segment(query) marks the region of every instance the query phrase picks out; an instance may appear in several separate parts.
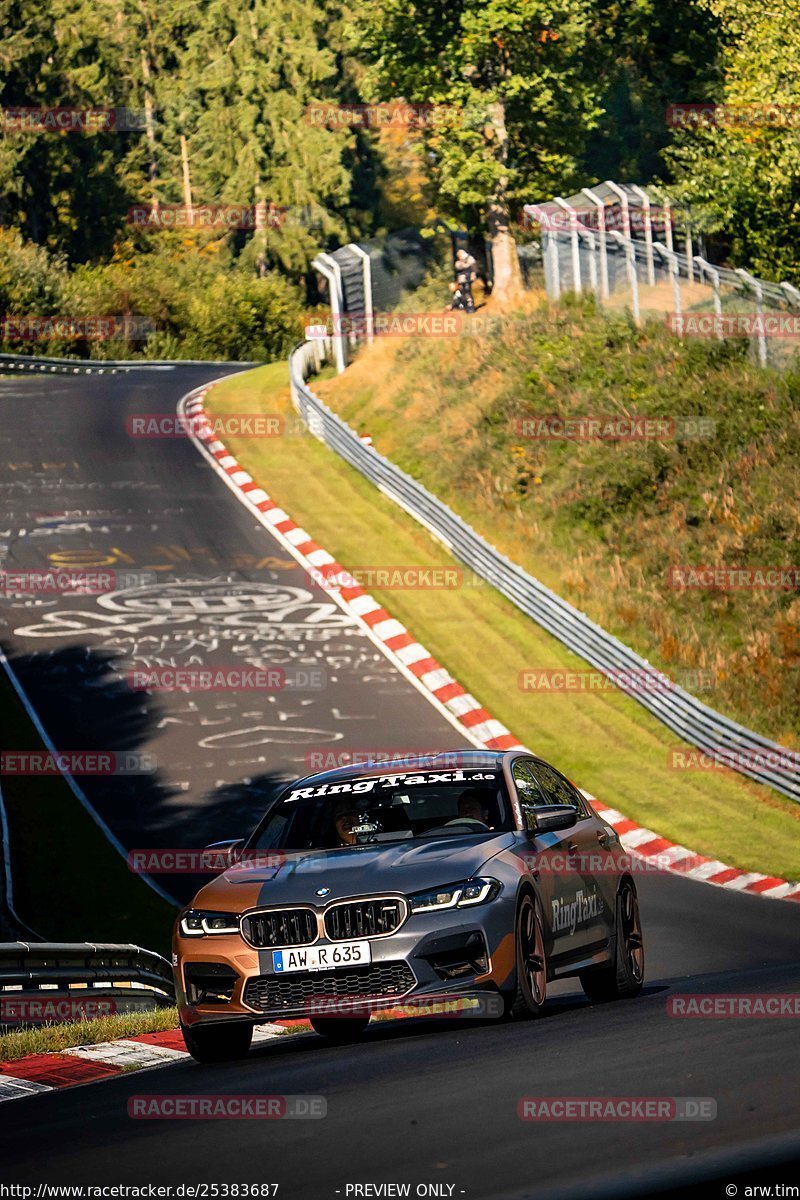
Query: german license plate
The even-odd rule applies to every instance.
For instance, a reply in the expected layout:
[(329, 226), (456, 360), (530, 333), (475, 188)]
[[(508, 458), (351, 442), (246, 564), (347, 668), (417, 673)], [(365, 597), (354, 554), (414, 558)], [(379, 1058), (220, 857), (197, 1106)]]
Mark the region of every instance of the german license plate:
[(349, 966), (369, 964), (371, 960), (371, 947), (369, 941), (357, 941), (346, 943), (305, 947), (273, 951), (273, 969), (278, 974), (303, 971), (317, 971)]

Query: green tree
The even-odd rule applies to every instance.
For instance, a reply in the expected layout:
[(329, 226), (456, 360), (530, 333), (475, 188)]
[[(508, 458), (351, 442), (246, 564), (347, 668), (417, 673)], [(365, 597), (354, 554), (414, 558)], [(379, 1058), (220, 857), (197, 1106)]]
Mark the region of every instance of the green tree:
[(721, 57), (719, 89), (711, 98), (734, 111), (739, 110), (739, 118), (687, 128), (667, 155), (678, 177), (682, 197), (695, 208), (698, 220), (709, 231), (725, 231), (730, 238), (731, 260), (766, 277), (800, 281), (800, 149), (798, 97), (800, 93), (800, 13), (796, 0), (785, 6), (763, 8), (743, 0), (695, 0), (699, 7), (713, 14), (721, 23), (724, 45)]
[(338, 65), (325, 37), (333, 10), (311, 0), (213, 0), (201, 9), (180, 62), (181, 86), (189, 116), (186, 129), (193, 188), (200, 199), (255, 205), (258, 225), (245, 252), (263, 274), (271, 261), (292, 273), (302, 273), (321, 243), (332, 236), (343, 240), (348, 232), (344, 214), (349, 202), (351, 179), (345, 157), (354, 140), (351, 131), (315, 125), (308, 116), (311, 104), (334, 95)]
[(709, 9), (699, 6), (696, 0), (672, 0), (668, 5), (659, 0), (598, 0), (596, 27), (606, 35), (597, 39), (595, 48), (598, 76), (605, 81), (602, 97), (603, 117), (589, 136), (584, 165), (589, 179), (614, 179), (643, 184), (664, 172), (663, 151), (675, 140), (666, 118), (668, 107), (676, 102), (694, 100), (708, 95), (718, 81), (719, 20)]
[(364, 0), (355, 11), (352, 37), (370, 63), (365, 79), (368, 99), (394, 99), (437, 106), (427, 132), (433, 172), (443, 210), (461, 218), (477, 209), (492, 241), (496, 294), (503, 299), (519, 288), (519, 272), (512, 229), (512, 214), (521, 202), (547, 196), (577, 180), (579, 159), (588, 131), (597, 122), (600, 85), (593, 68), (593, 0), (457, 0), (445, 6), (430, 0), (389, 0), (377, 6)]

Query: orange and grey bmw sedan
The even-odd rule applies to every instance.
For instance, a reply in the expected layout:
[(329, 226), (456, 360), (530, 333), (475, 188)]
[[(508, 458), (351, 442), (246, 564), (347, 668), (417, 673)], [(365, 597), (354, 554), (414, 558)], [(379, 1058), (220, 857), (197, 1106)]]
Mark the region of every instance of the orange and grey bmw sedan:
[(255, 1025), (283, 1018), (306, 1018), (321, 1035), (338, 1040), (360, 1036), (374, 1013), (387, 1009), (533, 1018), (542, 1011), (549, 980), (576, 975), (590, 999), (600, 1001), (636, 995), (644, 982), (644, 956), (636, 888), (616, 833), (596, 814), (583, 794), (556, 769), (528, 752), (459, 751), (386, 764), (369, 763), (308, 776), (282, 789), (249, 839), (225, 843), (231, 866), (201, 889), (177, 920), (172, 957), (186, 1049), (200, 1062), (219, 1061), (246, 1055)]

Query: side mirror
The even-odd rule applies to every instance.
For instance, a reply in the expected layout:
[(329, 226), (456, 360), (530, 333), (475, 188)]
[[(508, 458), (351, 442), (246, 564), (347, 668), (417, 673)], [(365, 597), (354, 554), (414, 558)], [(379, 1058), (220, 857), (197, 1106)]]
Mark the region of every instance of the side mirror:
[(534, 810), (535, 816), (535, 829), (531, 831), (534, 836), (549, 832), (553, 832), (568, 829), (575, 825), (578, 819), (578, 808), (571, 805), (548, 805), (539, 807)]
[(245, 842), (244, 838), (232, 839), (212, 843), (206, 846), (204, 850), (212, 853), (221, 861), (226, 858), (229, 866), (234, 865), (241, 859), (241, 855)]

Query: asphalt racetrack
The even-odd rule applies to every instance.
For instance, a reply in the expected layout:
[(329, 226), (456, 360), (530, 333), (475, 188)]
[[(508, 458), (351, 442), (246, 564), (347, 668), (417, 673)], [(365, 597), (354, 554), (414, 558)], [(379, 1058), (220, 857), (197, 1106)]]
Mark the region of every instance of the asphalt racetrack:
[[(646, 992), (635, 1000), (593, 1008), (569, 982), (554, 987), (547, 1015), (538, 1021), (506, 1024), (413, 1019), (372, 1025), (359, 1044), (335, 1047), (313, 1034), (279, 1038), (253, 1050), (245, 1062), (207, 1068), (187, 1062), (3, 1105), (0, 1114), (0, 1182), (8, 1184), (278, 1184), (283, 1200), (357, 1196), (353, 1185), (410, 1183), (411, 1194), (476, 1198), (634, 1196), (672, 1189), (679, 1195), (720, 1196), (750, 1168), (753, 1183), (800, 1184), (800, 1042), (796, 1019), (682, 1019), (668, 1014), (669, 996), (704, 993), (795, 994), (800, 990), (800, 905), (734, 893), (674, 877), (642, 876), (639, 885), (648, 964)], [(125, 846), (198, 846), (249, 829), (277, 779), (304, 771), (307, 753), (319, 747), (424, 749), (465, 744), (456, 732), (304, 575), (231, 494), (185, 439), (131, 440), (125, 417), (142, 412), (173, 412), (180, 396), (209, 377), (207, 367), (106, 376), (0, 379), (0, 569), (20, 570), (69, 560), (156, 576), (141, 587), (103, 596), (2, 599), (3, 644), (57, 746), (79, 746), (80, 730), (92, 729), (96, 745), (154, 755), (153, 773), (83, 781), (91, 800)], [(132, 693), (125, 680), (133, 662), (274, 662), (278, 656), (287, 668), (315, 667), (325, 672), (325, 688), (271, 696)], [(301, 1095), (324, 1097), (328, 1114), (320, 1120), (139, 1120), (128, 1117), (129, 1097), (151, 1095)], [(715, 1119), (659, 1122), (522, 1121), (517, 1104), (524, 1097), (696, 1097), (713, 1101)]]

